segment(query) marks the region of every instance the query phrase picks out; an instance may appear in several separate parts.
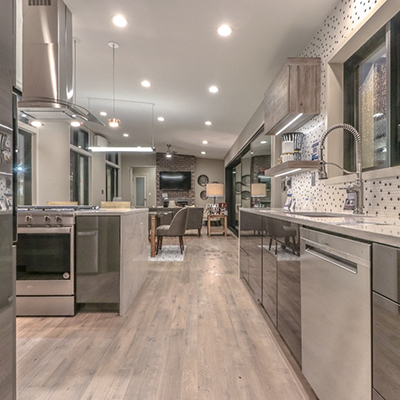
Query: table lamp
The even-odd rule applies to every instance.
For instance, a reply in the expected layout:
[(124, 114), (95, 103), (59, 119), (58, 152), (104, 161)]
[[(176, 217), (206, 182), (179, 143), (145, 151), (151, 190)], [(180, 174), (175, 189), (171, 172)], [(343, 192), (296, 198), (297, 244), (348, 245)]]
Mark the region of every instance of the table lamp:
[(219, 197), (224, 197), (224, 184), (218, 183), (210, 183), (206, 185), (206, 193), (207, 197), (214, 197), (213, 211), (211, 212), (216, 213), (216, 198)]
[(260, 206), (259, 199), (263, 197), (266, 197), (266, 184), (264, 183), (252, 183), (250, 188), (251, 196), (257, 199), (256, 202), (256, 206), (258, 207)]

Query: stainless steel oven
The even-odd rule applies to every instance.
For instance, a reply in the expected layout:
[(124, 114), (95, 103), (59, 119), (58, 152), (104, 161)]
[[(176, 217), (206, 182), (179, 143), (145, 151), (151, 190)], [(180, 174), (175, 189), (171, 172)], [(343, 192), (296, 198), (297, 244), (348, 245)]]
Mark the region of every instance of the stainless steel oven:
[(73, 212), (62, 212), (55, 210), (30, 210), (28, 211), (19, 211), (18, 216), (17, 276), (16, 290), (17, 298), (17, 316), (33, 316), (50, 315), (55, 316), (75, 315), (74, 244), (74, 228), (75, 218)]

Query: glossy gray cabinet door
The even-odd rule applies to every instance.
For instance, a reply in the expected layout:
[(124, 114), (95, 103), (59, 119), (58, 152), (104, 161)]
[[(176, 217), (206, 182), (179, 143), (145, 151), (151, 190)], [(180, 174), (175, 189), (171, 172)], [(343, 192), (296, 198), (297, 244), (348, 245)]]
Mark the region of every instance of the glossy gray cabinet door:
[(248, 256), (249, 254), (249, 285), (253, 291), (255, 296), (255, 300), (262, 302), (262, 216), (249, 213), (248, 214), (251, 218), (251, 222), (252, 230), (250, 230)]
[(270, 252), (268, 249), (268, 245), (264, 243), (263, 248), (263, 287), (262, 304), (275, 326), (277, 326), (277, 260), (272, 247)]
[(278, 326), (278, 331), (282, 336), (300, 366), (301, 364), (301, 304), (300, 281), (300, 257), (286, 250), (279, 248), (277, 256), (277, 278), (278, 294), (277, 298)]
[(116, 304), (120, 302), (120, 216), (78, 216), (77, 221), (76, 244), (76, 299), (77, 303), (90, 303)]
[(400, 304), (392, 301), (376, 293), (373, 293), (373, 329), (372, 333), (373, 341), (373, 388), (386, 400), (398, 400), (400, 397)]

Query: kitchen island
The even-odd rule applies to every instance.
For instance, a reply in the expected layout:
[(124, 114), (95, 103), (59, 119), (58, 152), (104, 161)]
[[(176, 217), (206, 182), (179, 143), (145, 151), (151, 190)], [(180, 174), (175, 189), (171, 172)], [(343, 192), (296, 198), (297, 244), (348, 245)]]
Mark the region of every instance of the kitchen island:
[(142, 209), (104, 209), (79, 211), (75, 213), (76, 223), (76, 303), (83, 309), (105, 311), (117, 311), (122, 317), (132, 303), (147, 277), (148, 269), (148, 208)]

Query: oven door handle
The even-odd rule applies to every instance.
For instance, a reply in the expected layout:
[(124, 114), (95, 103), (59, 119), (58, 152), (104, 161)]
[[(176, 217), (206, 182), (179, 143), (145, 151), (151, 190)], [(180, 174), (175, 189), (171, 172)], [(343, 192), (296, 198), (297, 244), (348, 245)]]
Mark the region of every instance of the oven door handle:
[(18, 234), (47, 234), (45, 233), (52, 234), (71, 234), (71, 232), (72, 228), (70, 227), (24, 227), (18, 227)]

